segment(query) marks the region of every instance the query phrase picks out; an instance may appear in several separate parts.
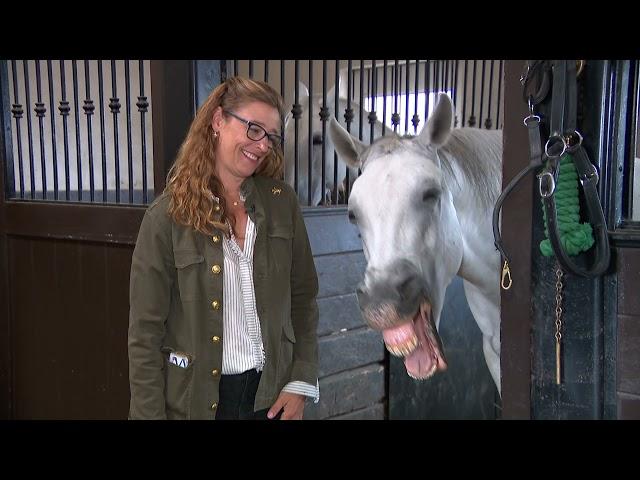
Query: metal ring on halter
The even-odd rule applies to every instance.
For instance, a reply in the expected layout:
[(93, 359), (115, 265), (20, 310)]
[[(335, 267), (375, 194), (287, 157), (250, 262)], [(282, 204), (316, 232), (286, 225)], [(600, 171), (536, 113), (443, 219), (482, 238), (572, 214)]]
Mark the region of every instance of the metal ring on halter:
[[(565, 141), (567, 145), (567, 151), (572, 152), (576, 151), (581, 145), (583, 141), (583, 137), (580, 133), (579, 131), (575, 130), (574, 132), (565, 136)], [(579, 137), (577, 143), (573, 144), (572, 145), (571, 141), (574, 137), (575, 136)]]
[(528, 124), (529, 120), (537, 120), (538, 124), (539, 123), (541, 119), (540, 116), (534, 114), (528, 115), (530, 116), (525, 117), (523, 121), (524, 125), (528, 127)]
[[(550, 158), (554, 158), (561, 157), (567, 150), (567, 143), (565, 139), (562, 135), (554, 134), (555, 135), (551, 135), (545, 144), (545, 154)], [(553, 138), (554, 139), (558, 139), (562, 141), (563, 147), (561, 152), (557, 155), (551, 155), (549, 152), (549, 148), (552, 143)]]
[[(538, 175), (539, 181), (539, 193), (542, 198), (547, 198), (553, 195), (556, 187), (554, 176), (550, 171), (546, 170)], [(543, 178), (548, 176), (549, 180), (549, 190), (543, 193)]]

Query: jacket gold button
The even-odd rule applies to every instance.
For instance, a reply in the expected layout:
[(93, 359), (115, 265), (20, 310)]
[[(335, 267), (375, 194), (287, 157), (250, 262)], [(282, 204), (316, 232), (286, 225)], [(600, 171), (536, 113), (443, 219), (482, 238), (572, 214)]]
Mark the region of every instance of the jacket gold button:
[(218, 336), (213, 336), (212, 338), (212, 342), (215, 343), (216, 343), (220, 341), (220, 337)]
[(213, 309), (216, 310), (218, 310), (220, 308), (220, 304), (217, 300), (213, 300), (211, 304)]
[(211, 373), (212, 375), (212, 376), (216, 377), (219, 373), (220, 372), (216, 369), (214, 369), (214, 371), (213, 369)]
[(219, 274), (221, 272), (221, 268), (220, 266), (216, 264), (217, 265), (213, 265), (211, 269), (214, 275), (215, 274)]
[(220, 240), (220, 236), (218, 235), (214, 235), (212, 236), (212, 240), (214, 243), (218, 243)]
[(217, 403), (213, 403), (211, 406), (211, 409), (214, 410), (216, 409), (218, 405)]

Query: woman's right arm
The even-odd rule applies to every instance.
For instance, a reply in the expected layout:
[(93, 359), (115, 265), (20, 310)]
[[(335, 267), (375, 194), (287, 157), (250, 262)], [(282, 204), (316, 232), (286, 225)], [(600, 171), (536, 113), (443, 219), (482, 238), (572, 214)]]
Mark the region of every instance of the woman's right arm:
[(169, 313), (174, 270), (171, 235), (171, 224), (169, 219), (161, 217), (165, 213), (155, 206), (147, 210), (142, 221), (132, 259), (130, 279), (130, 308), (128, 342), (130, 390), (131, 394), (129, 419), (166, 419), (163, 375), (164, 359), (160, 349), (165, 335), (165, 323)]

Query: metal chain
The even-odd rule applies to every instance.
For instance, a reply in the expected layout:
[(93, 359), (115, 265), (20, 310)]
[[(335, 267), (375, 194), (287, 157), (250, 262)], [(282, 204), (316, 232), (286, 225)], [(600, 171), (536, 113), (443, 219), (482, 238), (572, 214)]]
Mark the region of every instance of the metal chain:
[(556, 263), (556, 294), (555, 298), (556, 302), (555, 315), (555, 320), (556, 360), (556, 384), (561, 384), (561, 360), (562, 320), (562, 315), (563, 311), (562, 307), (563, 293), (563, 278), (564, 272), (558, 263)]

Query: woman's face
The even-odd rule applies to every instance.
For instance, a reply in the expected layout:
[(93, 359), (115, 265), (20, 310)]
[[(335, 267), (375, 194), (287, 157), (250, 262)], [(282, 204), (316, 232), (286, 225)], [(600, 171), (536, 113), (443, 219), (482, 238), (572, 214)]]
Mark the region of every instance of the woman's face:
[[(253, 101), (224, 114), (220, 106), (213, 115), (212, 127), (219, 134), (216, 149), (216, 171), (221, 181), (230, 175), (239, 179), (243, 179), (252, 175), (268, 154), (273, 141), (279, 141), (274, 137), (270, 138), (269, 135), (279, 135), (281, 122), (278, 111), (274, 106), (258, 101)], [(266, 133), (270, 134), (258, 140), (254, 140), (247, 135), (248, 129), (251, 137), (258, 138)]]

